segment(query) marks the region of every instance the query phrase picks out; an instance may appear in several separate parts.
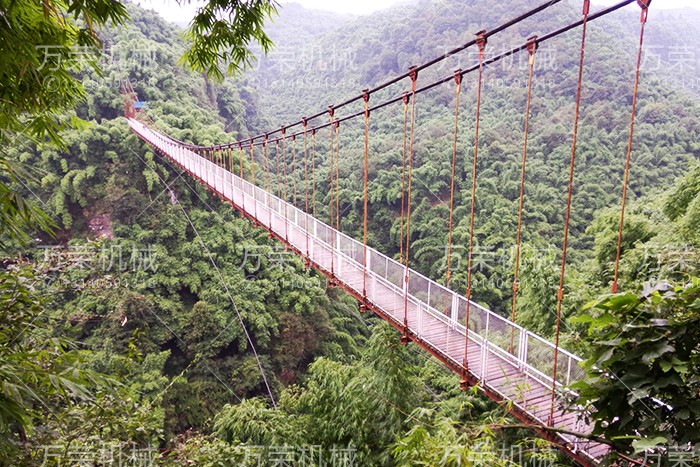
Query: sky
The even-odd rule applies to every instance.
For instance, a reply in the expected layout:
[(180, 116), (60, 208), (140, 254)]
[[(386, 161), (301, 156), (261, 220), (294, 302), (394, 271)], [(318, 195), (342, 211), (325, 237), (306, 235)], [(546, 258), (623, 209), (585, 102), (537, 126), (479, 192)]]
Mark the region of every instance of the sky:
[[(309, 9), (318, 9), (340, 13), (367, 14), (386, 8), (401, 1), (400, 0), (294, 0), (293, 3), (298, 3)], [(180, 23), (187, 23), (193, 16), (198, 4), (202, 4), (204, 2), (193, 0), (189, 5), (179, 6), (175, 0), (136, 0), (143, 8), (151, 8), (157, 11), (167, 20)], [(699, 0), (654, 0), (650, 8), (667, 9), (689, 7), (700, 9)], [(611, 5), (620, 0), (592, 0), (593, 5)], [(293, 2), (287, 0), (281, 0), (282, 5)]]

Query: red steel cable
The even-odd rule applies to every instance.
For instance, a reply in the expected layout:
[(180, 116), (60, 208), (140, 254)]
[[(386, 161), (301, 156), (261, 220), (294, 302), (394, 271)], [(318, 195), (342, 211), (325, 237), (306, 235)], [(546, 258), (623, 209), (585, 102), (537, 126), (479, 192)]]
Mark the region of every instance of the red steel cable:
[(561, 262), (560, 278), (557, 296), (557, 314), (555, 336), (555, 347), (554, 352), (550, 410), (548, 425), (552, 426), (554, 422), (554, 411), (556, 392), (556, 380), (557, 374), (561, 321), (561, 315), (564, 292), (566, 261), (571, 210), (573, 191), (573, 186), (575, 167), (575, 159), (576, 153), (580, 112), (585, 51), (587, 24), (587, 20), (590, 8), (590, 0), (583, 0), (583, 12), (582, 35), (580, 54), (574, 117), (573, 132), (568, 184), (568, 188)]
[(362, 307), (366, 307), (367, 299), (367, 290), (366, 286), (367, 274), (367, 267), (368, 213), (368, 193), (369, 171), (369, 116), (370, 118), (369, 103), (370, 95), (368, 90), (363, 91), (364, 109), (365, 116), (364, 153), (363, 163), (364, 167), (363, 196), (363, 209), (364, 213), (363, 224), (363, 287), (362, 298), (363, 300)]
[[(518, 215), (514, 259), (514, 268), (513, 293), (511, 315), (511, 321), (515, 323), (519, 282), (519, 276), (521, 249), (523, 211), (525, 188), (525, 182), (529, 128), (530, 124), (531, 100), (535, 59), (535, 55), (538, 45), (536, 36), (533, 36), (528, 39), (529, 44), (528, 51), (528, 81), (526, 102), (524, 128), (523, 146), (521, 168)], [(514, 340), (514, 328), (511, 326), (511, 336), (510, 351), (513, 352)]]
[(477, 44), (479, 48), (479, 67), (477, 89), (477, 95), (475, 124), (474, 151), (472, 169), (471, 205), (468, 255), (467, 276), (465, 326), (465, 346), (463, 366), (463, 378), (460, 385), (465, 388), (468, 383), (469, 360), (468, 362), (470, 308), (472, 289), (472, 281), (473, 242), (474, 232), (475, 208), (477, 177), (477, 164), (478, 154), (480, 114), (483, 74), (484, 53), (487, 42), (485, 31), (480, 31), (477, 35)]
[(404, 279), (404, 322), (403, 341), (407, 342), (408, 321), (407, 317), (408, 311), (409, 268), (411, 225), (410, 227), (411, 215), (412, 174), (413, 168), (413, 160), (415, 127), (415, 95), (418, 73), (416, 67), (414, 66), (409, 69), (411, 81), (411, 118), (409, 142), (407, 187), (406, 202), (407, 212), (406, 219), (405, 256)]
[(449, 209), (448, 234), (446, 264), (446, 286), (448, 289), (450, 285), (451, 273), (452, 240), (453, 232), (453, 216), (455, 192), (455, 180), (457, 153), (458, 130), (459, 116), (459, 106), (461, 90), (462, 78), (461, 70), (456, 70), (454, 77), (456, 86), (455, 89), (455, 108), (454, 119), (453, 146), (451, 170), (450, 198)]
[(614, 276), (612, 286), (612, 293), (618, 293), (618, 285), (619, 263), (620, 262), (624, 220), (631, 159), (636, 111), (638, 95), (639, 82), (643, 48), (644, 30), (647, 19), (648, 9), (651, 0), (638, 0), (638, 3), (642, 9), (640, 23), (641, 21), (639, 42), (636, 67), (633, 91), (633, 95), (627, 149), (624, 173), (621, 207), (615, 262), (614, 265)]

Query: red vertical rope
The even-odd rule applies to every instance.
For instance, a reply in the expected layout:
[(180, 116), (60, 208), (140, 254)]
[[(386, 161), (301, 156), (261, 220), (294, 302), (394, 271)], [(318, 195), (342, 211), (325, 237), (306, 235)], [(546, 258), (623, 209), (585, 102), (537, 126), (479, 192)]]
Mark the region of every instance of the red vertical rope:
[(552, 426), (554, 422), (554, 412), (556, 389), (556, 380), (557, 374), (561, 321), (561, 315), (564, 292), (566, 261), (571, 210), (573, 191), (573, 186), (575, 167), (575, 160), (577, 143), (582, 89), (582, 83), (584, 64), (587, 23), (590, 6), (590, 0), (583, 0), (583, 12), (582, 35), (577, 86), (573, 131), (573, 136), (571, 152), (567, 200), (565, 219), (559, 287), (557, 297), (557, 315), (555, 335), (555, 343), (550, 408), (550, 412), (548, 421), (548, 425)]
[(477, 43), (479, 50), (479, 61), (475, 126), (474, 149), (472, 168), (471, 202), (469, 240), (468, 251), (467, 277), (465, 323), (465, 342), (463, 378), (461, 384), (464, 389), (468, 384), (468, 377), (469, 363), (468, 359), (470, 307), (472, 292), (472, 281), (473, 243), (474, 231), (475, 209), (475, 203), (477, 180), (477, 168), (479, 136), (480, 112), (483, 77), (483, 71), (484, 53), (487, 42), (484, 30), (477, 34)]
[(250, 145), (251, 167), (251, 182), (254, 186), (256, 183), (255, 165), (254, 156), (254, 146), (252, 138), (250, 141)]
[(289, 229), (288, 216), (287, 175), (287, 165), (285, 145), (286, 137), (286, 128), (282, 126), (281, 131), (281, 157), (282, 165), (283, 187), (283, 200), (285, 201), (284, 208), (285, 230), (285, 239), (288, 245), (289, 241), (288, 234)]
[(363, 310), (367, 308), (367, 289), (366, 285), (367, 279), (367, 251), (368, 229), (368, 193), (369, 171), (369, 119), (370, 115), (369, 104), (370, 95), (367, 89), (363, 91), (365, 132), (364, 137), (364, 173), (363, 196), (363, 210), (364, 214), (363, 219), (363, 287), (362, 298), (363, 302), (361, 306)]
[(409, 74), (411, 81), (411, 117), (408, 158), (408, 169), (406, 203), (406, 225), (405, 248), (404, 283), (404, 326), (402, 342), (407, 343), (408, 339), (408, 299), (409, 277), (410, 241), (411, 231), (411, 205), (413, 160), (415, 128), (415, 102), (417, 78), (418, 74), (416, 66), (412, 66), (409, 70)]
[(244, 179), (243, 164), (243, 160), (244, 156), (243, 154), (242, 143), (238, 142), (239, 154), (239, 177), (242, 181)]
[(306, 259), (305, 263), (307, 267), (310, 265), (310, 249), (309, 226), (309, 190), (308, 167), (308, 157), (307, 134), (307, 121), (305, 117), (302, 118), (303, 132), (304, 160), (304, 175), (305, 197), (305, 206), (304, 210), (305, 216), (306, 251)]
[(234, 169), (234, 166), (232, 152), (231, 146), (228, 146), (228, 168), (229, 172), (233, 173)]
[(268, 135), (265, 133), (262, 147), (263, 149), (263, 169), (265, 177), (264, 178), (265, 188), (268, 193), (271, 191), (271, 178), (269, 164), (268, 141)]
[[(528, 82), (525, 113), (523, 146), (521, 168), (519, 200), (517, 228), (514, 257), (514, 268), (513, 293), (511, 315), (511, 321), (515, 322), (519, 284), (519, 277), (522, 231), (523, 211), (525, 188), (525, 182), (527, 155), (527, 150), (529, 130), (531, 107), (531, 98), (533, 81), (535, 58), (535, 53), (538, 47), (537, 36), (533, 36), (528, 39), (528, 44), (527, 48), (528, 54)], [(514, 344), (514, 335), (515, 329), (511, 326), (511, 336), (510, 351), (512, 352)]]
[[(328, 109), (330, 123), (329, 132), (330, 132), (329, 155), (329, 172), (330, 182), (329, 195), (330, 201), (329, 210), (330, 226), (333, 227), (334, 223), (334, 192), (334, 128), (333, 130), (334, 122), (334, 108), (330, 105)], [(331, 280), (329, 283), (330, 287), (334, 285), (334, 254), (335, 234), (331, 231), (329, 241), (331, 245)]]
[(401, 200), (400, 223), (400, 253), (399, 258), (402, 265), (404, 262), (404, 222), (405, 200), (405, 178), (407, 154), (407, 130), (409, 95), (407, 92), (402, 95), (404, 113), (403, 136), (402, 168), (401, 177), (401, 194), (402, 192)]
[(462, 74), (461, 69), (455, 71), (454, 77), (456, 86), (455, 89), (455, 107), (454, 120), (453, 147), (451, 169), (450, 201), (449, 208), (448, 234), (446, 266), (446, 287), (449, 288), (451, 276), (451, 265), (453, 226), (453, 217), (455, 190), (455, 180), (457, 153), (458, 130), (459, 118), (459, 107), (462, 78)]
[(641, 21), (639, 42), (636, 67), (634, 83), (628, 141), (624, 173), (621, 207), (615, 262), (614, 265), (614, 276), (612, 286), (612, 292), (617, 294), (618, 290), (619, 261), (620, 262), (623, 231), (623, 227), (625, 212), (632, 150), (634, 130), (639, 83), (643, 46), (644, 33), (645, 25), (647, 20), (648, 8), (651, 0), (638, 0), (638, 3), (642, 9), (640, 23)]
[(247, 215), (247, 212), (245, 208), (245, 195), (243, 182), (245, 181), (244, 174), (243, 164), (244, 154), (242, 147), (242, 143), (240, 142), (238, 143), (239, 153), (239, 176), (241, 180), (241, 191), (242, 195), (241, 197), (242, 203), (242, 207), (244, 215)]
[(312, 160), (311, 165), (312, 179), (311, 183), (312, 195), (311, 201), (312, 209), (312, 216), (316, 219), (316, 193), (315, 189), (316, 185), (315, 180), (315, 167), (316, 145), (316, 129), (312, 128), (311, 132), (312, 136)]
[(268, 234), (271, 238), (272, 222), (273, 217), (272, 215), (271, 196), (272, 192), (271, 181), (271, 173), (269, 156), (268, 139), (268, 135), (267, 133), (264, 134), (263, 151), (263, 157), (265, 177), (265, 181), (267, 194), (268, 208), (268, 225), (270, 228), (270, 233)]
[(281, 199), (282, 197), (282, 187), (280, 173), (280, 157), (279, 138), (275, 140), (275, 159), (276, 181), (276, 196)]
[(290, 175), (292, 179), (292, 205), (296, 207), (298, 199), (297, 194), (297, 186), (295, 173), (296, 165), (296, 137), (294, 133), (291, 136), (292, 145), (291, 166)]
[(335, 140), (336, 144), (335, 159), (335, 197), (336, 205), (335, 209), (336, 217), (336, 229), (339, 233), (341, 231), (340, 220), (341, 219), (339, 195), (339, 184), (340, 186), (339, 169), (340, 162), (339, 153), (340, 146), (339, 133), (339, 128), (340, 122), (337, 118), (335, 121)]
[(257, 209), (257, 204), (255, 196), (255, 192), (256, 178), (255, 172), (254, 149), (254, 144), (252, 138), (250, 141), (251, 171), (251, 183), (253, 187), (252, 194), (253, 198), (254, 216), (256, 224), (258, 220)]

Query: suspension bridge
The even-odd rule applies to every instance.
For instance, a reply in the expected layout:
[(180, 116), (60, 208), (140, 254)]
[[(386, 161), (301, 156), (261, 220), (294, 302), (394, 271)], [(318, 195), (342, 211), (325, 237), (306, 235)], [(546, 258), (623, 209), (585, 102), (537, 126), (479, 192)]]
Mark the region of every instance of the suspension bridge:
[[(584, 65), (587, 23), (636, 2), (641, 9), (639, 45), (633, 85), (629, 140), (626, 153), (613, 291), (617, 291), (617, 281), (644, 34), (650, 0), (626, 0), (591, 14), (589, 0), (583, 0), (583, 18), (542, 36), (534, 36), (509, 51), (487, 59), (485, 51), (489, 37), (543, 11), (561, 0), (552, 0), (490, 30), (480, 31), (472, 41), (420, 66), (411, 67), (406, 73), (337, 105), (295, 123), (239, 141), (212, 146), (200, 146), (178, 140), (159, 130), (143, 111), (135, 110), (136, 94), (128, 81), (124, 83), (125, 113), (131, 128), (140, 138), (280, 242), (358, 300), (362, 311), (371, 310), (400, 331), (402, 343), (414, 342), (460, 376), (463, 389), (474, 385), (582, 465), (598, 465), (610, 451), (610, 445), (592, 436), (584, 408), (571, 406), (571, 384), (585, 377), (580, 358), (561, 348), (559, 342), (569, 228)], [(557, 299), (555, 339), (553, 343), (516, 324), (521, 236), (533, 70), (538, 45), (578, 27), (582, 33), (560, 277)], [(481, 96), (484, 68), (515, 53), (528, 53), (528, 88), (525, 115), (511, 320), (472, 301), (473, 245)], [(455, 110), (446, 287), (410, 268), (411, 204), (416, 94), (453, 82), (455, 87)], [(372, 110), (403, 103), (403, 138), (401, 252), (398, 261), (367, 245), (370, 117)], [(463, 75), (477, 72), (477, 96), (473, 146), (470, 223), (466, 294), (460, 294), (449, 288), (452, 241), (459, 102)], [(364, 118), (363, 238), (358, 240), (341, 231), (338, 189), (339, 123), (355, 118)], [(294, 197), (271, 186), (269, 144), (282, 145), (282, 171), (288, 169), (283, 145), (303, 138), (304, 203), (299, 202), (294, 184)], [(328, 127), (330, 137), (329, 224), (316, 218), (315, 141), (317, 132)], [(421, 71), (472, 46), (479, 51), (479, 64), (418, 88), (417, 83)], [(370, 107), (370, 96), (408, 78), (411, 90)], [(363, 103), (363, 110), (339, 118), (336, 111), (355, 102)], [(263, 188), (256, 179), (256, 172), (263, 171)], [(323, 116), (329, 118), (326, 123), (311, 124)], [(244, 169), (244, 160), (249, 164), (249, 174)], [(297, 127), (301, 129), (291, 134), (287, 130)]]

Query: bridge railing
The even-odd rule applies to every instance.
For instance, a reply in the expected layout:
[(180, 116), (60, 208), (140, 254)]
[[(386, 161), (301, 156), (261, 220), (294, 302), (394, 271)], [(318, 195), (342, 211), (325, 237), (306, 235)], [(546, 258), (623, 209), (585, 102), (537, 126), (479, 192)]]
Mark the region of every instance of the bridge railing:
[[(422, 339), (439, 349), (438, 340), (442, 343), (447, 338), (447, 356), (459, 364), (463, 362), (449, 348), (459, 348), (459, 339), (450, 341), (450, 330), (480, 346), (480, 364), (470, 368), (484, 383), (488, 383), (488, 362), (492, 355), (509, 362), (534, 379), (546, 385), (552, 385), (555, 345), (473, 301), (469, 301), (469, 333), (466, 337), (467, 298), (412, 270), (408, 269), (408, 282), (404, 281), (406, 270), (404, 265), (372, 248), (367, 248), (367, 281), (363, 282), (362, 277), (365, 273), (363, 244), (307, 214), (303, 211), (189, 150), (134, 120), (129, 120), (133, 129), (183, 167), (283, 239), (326, 271), (333, 271), (336, 277), (360, 295), (363, 285), (367, 283), (367, 299), (399, 322), (403, 321), (406, 305), (418, 313), (409, 326)], [(556, 380), (557, 386), (567, 386), (585, 377), (585, 372), (580, 365), (581, 359), (563, 349), (558, 349)], [(426, 326), (430, 319), (438, 320), (446, 324), (447, 336), (437, 335)], [(396, 296), (405, 298), (397, 301)]]

